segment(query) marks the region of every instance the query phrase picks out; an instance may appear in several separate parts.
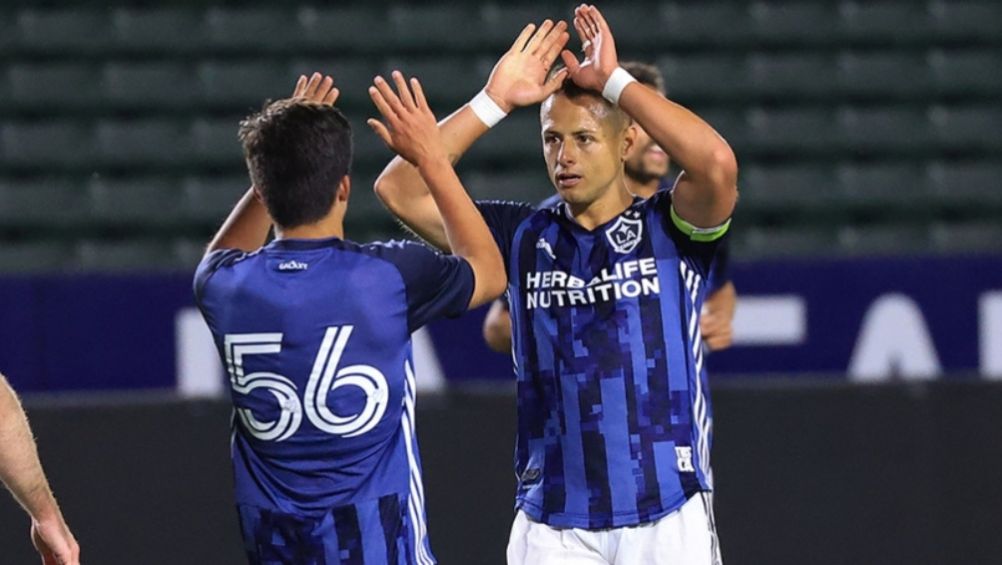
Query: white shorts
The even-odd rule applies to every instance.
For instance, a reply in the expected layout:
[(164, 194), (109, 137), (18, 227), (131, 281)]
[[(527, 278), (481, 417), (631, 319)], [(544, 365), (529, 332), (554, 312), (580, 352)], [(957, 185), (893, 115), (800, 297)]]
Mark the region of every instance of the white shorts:
[(678, 510), (653, 522), (635, 526), (596, 530), (572, 528), (556, 528), (534, 521), (520, 510), (516, 515), (507, 549), (507, 565), (721, 565), (721, 560), (713, 518), (711, 493), (701, 493), (692, 497)]

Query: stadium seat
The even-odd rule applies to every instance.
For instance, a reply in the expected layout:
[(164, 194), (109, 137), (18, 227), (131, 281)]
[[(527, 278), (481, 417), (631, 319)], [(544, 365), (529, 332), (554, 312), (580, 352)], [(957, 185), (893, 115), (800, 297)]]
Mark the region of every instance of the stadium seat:
[(401, 70), (405, 75), (418, 77), (433, 109), (443, 117), (474, 96), (484, 85), (495, 62), (491, 59), (481, 58), (434, 57), (430, 58), (412, 58), (402, 59), (394, 58), (387, 61), (386, 67)]
[(96, 149), (91, 142), (89, 129), (85, 124), (72, 121), (51, 119), (42, 121), (8, 122), (0, 125), (0, 161), (4, 166), (39, 172), (48, 169), (92, 164)]
[(468, 160), (493, 159), (514, 163), (525, 162), (527, 166), (534, 166), (536, 162), (542, 167), (542, 157), (541, 132), (538, 114), (533, 111), (523, 109), (514, 113), (494, 128), (474, 145), (467, 155)]
[(822, 209), (834, 211), (833, 205), (838, 203), (837, 181), (830, 168), (813, 164), (794, 164), (779, 166), (752, 165), (742, 169), (740, 174), (741, 210), (779, 211), (795, 215), (802, 210), (815, 210)]
[(52, 272), (64, 270), (72, 263), (73, 251), (72, 246), (66, 242), (40, 239), (32, 241), (7, 241), (0, 248), (0, 273), (7, 274), (21, 274), (39, 272)]
[(1002, 74), (996, 71), (1002, 67), (1002, 57), (997, 49), (963, 50), (935, 50), (928, 55), (929, 73), (936, 94), (942, 96), (947, 95), (955, 97), (983, 97), (997, 100), (1002, 94)]
[(886, 224), (860, 226), (851, 225), (840, 228), (838, 235), (838, 241), (839, 247), (844, 253), (857, 256), (876, 256), (909, 253), (919, 253), (929, 248), (929, 237), (923, 225), (893, 224)]
[(80, 240), (75, 246), (69, 267), (76, 270), (104, 272), (139, 271), (155, 272), (159, 271), (178, 270), (177, 258), (170, 243), (159, 239), (136, 238), (127, 240), (109, 240), (88, 239)]
[(373, 41), (378, 37), (382, 38), (388, 33), (389, 28), (385, 10), (372, 6), (330, 6), (303, 6), (298, 10), (297, 21), (301, 34), (300, 41), (312, 51), (327, 51), (332, 54), (346, 51), (350, 53), (367, 52), (378, 52), (389, 48), (383, 41)]
[(181, 191), (176, 181), (167, 177), (159, 176), (149, 176), (118, 178), (99, 176), (90, 181), (88, 189), (92, 219), (103, 226), (138, 226), (144, 228), (181, 223), (183, 219), (182, 209), (183, 201)]
[(538, 167), (520, 170), (491, 173), (479, 172), (463, 175), (463, 181), (472, 198), (476, 199), (497, 200), (508, 200), (518, 202), (527, 202), (535, 205), (555, 194), (555, 189), (549, 179), (544, 165), (540, 163)]
[(750, 55), (745, 61), (748, 86), (750, 91), (760, 99), (778, 100), (785, 104), (795, 103), (799, 99), (814, 99), (827, 100), (836, 96), (837, 86), (833, 58), (828, 54), (804, 50), (790, 53), (757, 52)]
[(206, 11), (204, 24), (209, 47), (216, 52), (236, 52), (245, 56), (249, 53), (276, 52), (294, 52), (301, 44), (302, 33), (294, 10), (268, 7), (231, 7), (213, 6)]
[(861, 51), (843, 52), (838, 56), (836, 69), (837, 91), (854, 98), (874, 99), (882, 101), (891, 100), (922, 100), (928, 98), (931, 84), (926, 62), (921, 53), (910, 53), (906, 51), (892, 50), (888, 51)]
[(735, 237), (730, 240), (733, 247), (733, 256), (748, 259), (767, 257), (805, 256), (823, 249), (830, 253), (837, 248), (838, 239), (835, 230), (823, 228), (806, 229), (802, 227), (765, 227), (752, 225), (743, 230), (740, 237)]
[(13, 43), (14, 51), (32, 54), (66, 54), (75, 56), (105, 52), (112, 46), (112, 37), (110, 21), (102, 12), (84, 9), (42, 9), (28, 8), (17, 13), (17, 26), (16, 39)]
[(191, 155), (189, 164), (201, 166), (224, 167), (234, 170), (242, 170), (244, 161), (242, 154), (242, 149), (238, 139), (239, 117), (229, 118), (197, 119), (191, 124), (188, 131)]
[(250, 185), (247, 173), (222, 176), (187, 176), (181, 182), (177, 197), (188, 221), (197, 224), (220, 225), (233, 207)]
[(497, 58), (510, 47), (520, 31), (528, 23), (540, 24), (546, 17), (556, 21), (564, 20), (571, 26), (569, 48), (573, 50), (579, 48), (579, 42), (571, 24), (572, 13), (562, 6), (558, 7), (552, 4), (518, 5), (503, 4), (495, 1), (485, 4), (480, 10), (480, 19), (475, 25), (479, 26), (478, 46), (491, 56)]
[(925, 168), (926, 182), (932, 195), (939, 203), (962, 203), (982, 211), (998, 210), (1002, 205), (1002, 162), (994, 161), (978, 161), (964, 160), (955, 162), (947, 161), (933, 162)]
[(850, 0), (839, 3), (839, 20), (831, 23), (839, 28), (843, 41), (859, 45), (893, 45), (902, 41), (920, 42), (929, 36), (931, 25), (931, 17), (925, 6), (919, 3), (903, 2), (891, 0), (868, 1)]
[(927, 152), (932, 137), (923, 110), (899, 106), (883, 106), (881, 107), (843, 107), (837, 112), (836, 123), (837, 134), (842, 150), (857, 156), (871, 156), (875, 155), (894, 156)]
[(211, 106), (225, 108), (238, 112), (260, 108), (264, 101), (269, 99), (274, 100), (292, 95), (296, 77), (285, 63), (258, 60), (257, 61), (239, 62), (206, 61), (198, 66), (197, 78), (193, 77), (189, 80), (189, 88), (200, 90), (203, 100)]
[(826, 107), (790, 108), (773, 109), (760, 107), (749, 111), (747, 115), (747, 144), (745, 148), (760, 152), (767, 152), (771, 154), (799, 155), (824, 153), (839, 149), (840, 144), (830, 111)]
[(928, 31), (931, 40), (942, 41), (970, 42), (984, 40), (997, 42), (1002, 23), (1002, 4), (994, 0), (938, 0), (930, 4), (931, 25)]
[(837, 189), (846, 205), (854, 207), (871, 207), (891, 215), (906, 208), (911, 209), (921, 208), (928, 204), (925, 174), (920, 164), (909, 162), (879, 162), (875, 164), (844, 163), (837, 167), (835, 175), (838, 184)]
[(760, 1), (750, 4), (749, 19), (741, 25), (750, 27), (754, 43), (759, 46), (766, 45), (805, 45), (816, 46), (836, 43), (838, 39), (838, 31), (832, 24), (837, 18), (836, 6), (827, 2), (787, 2), (773, 0), (766, 2)]
[(749, 10), (745, 4), (734, 2), (689, 2), (673, 1), (664, 3), (657, 14), (650, 11), (640, 17), (645, 30), (654, 37), (661, 37), (666, 46), (695, 45), (705, 48), (723, 45), (746, 44), (753, 38), (757, 39), (750, 24)]
[(32, 64), (17, 63), (7, 67), (7, 81), (9, 85), (8, 101), (11, 106), (20, 111), (42, 111), (49, 114), (94, 107), (100, 105), (102, 100), (101, 85), (101, 76), (97, 67), (85, 62), (80, 63)]
[(387, 20), (391, 26), (380, 35), (389, 45), (406, 50), (429, 51), (440, 54), (440, 49), (459, 50), (476, 48), (481, 33), (479, 13), (472, 5), (461, 4), (407, 4), (397, 3), (390, 6), (387, 12)]
[(749, 77), (749, 68), (744, 59), (728, 54), (699, 55), (686, 54), (659, 58), (656, 64), (664, 75), (670, 98), (684, 102), (703, 102), (721, 100), (731, 101), (745, 100), (756, 95)]
[(105, 66), (102, 73), (102, 81), (105, 104), (116, 110), (146, 110), (187, 109), (197, 102), (197, 79), (190, 66), (176, 63), (131, 63), (113, 62)]
[(997, 221), (983, 221), (942, 223), (931, 225), (929, 235), (933, 248), (937, 251), (955, 253), (988, 252), (1002, 252), (1002, 228)]
[(102, 120), (96, 127), (94, 133), (94, 143), (101, 163), (116, 167), (144, 167), (182, 164), (192, 152), (183, 123), (169, 119), (139, 119), (135, 120)]
[(1002, 149), (1002, 110), (996, 105), (974, 105), (970, 106), (938, 106), (930, 109), (928, 113), (928, 121), (935, 134), (935, 138), (940, 148), (950, 152), (961, 151), (996, 152)]
[(87, 192), (73, 178), (44, 176), (23, 178), (7, 177), (0, 179), (0, 224), (8, 228), (34, 228), (43, 230), (55, 226), (78, 226), (87, 220), (88, 212)]
[(203, 12), (194, 9), (147, 7), (142, 8), (129, 6), (114, 9), (111, 18), (117, 52), (133, 54), (160, 54), (173, 55), (196, 52), (206, 44)]

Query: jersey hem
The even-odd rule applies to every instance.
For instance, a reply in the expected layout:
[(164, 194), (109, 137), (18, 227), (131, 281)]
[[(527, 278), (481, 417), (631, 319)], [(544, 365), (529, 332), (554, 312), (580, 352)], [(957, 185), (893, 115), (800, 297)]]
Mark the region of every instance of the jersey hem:
[(541, 507), (523, 497), (516, 498), (515, 509), (523, 511), (534, 521), (556, 528), (573, 528), (589, 530), (600, 530), (604, 529), (635, 526), (656, 521), (678, 510), (692, 497), (701, 492), (711, 492), (710, 488), (701, 490), (685, 495), (680, 500), (662, 501), (659, 508), (655, 510), (642, 512), (637, 511), (601, 514), (590, 514), (548, 513)]

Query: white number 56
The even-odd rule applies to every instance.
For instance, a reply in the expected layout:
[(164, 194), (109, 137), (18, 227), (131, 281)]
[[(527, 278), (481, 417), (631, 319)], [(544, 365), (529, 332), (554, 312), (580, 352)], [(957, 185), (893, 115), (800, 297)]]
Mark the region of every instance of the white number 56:
[[(310, 422), (321, 430), (333, 435), (352, 437), (366, 433), (375, 427), (385, 413), (388, 400), (388, 386), (385, 376), (377, 368), (367, 365), (355, 365), (338, 368), (354, 326), (328, 327), (314, 363), (301, 404), (299, 400), (295, 383), (283, 375), (267, 372), (244, 373), (244, 358), (251, 355), (276, 354), (281, 352), (282, 333), (226, 334), (224, 341), (226, 363), (233, 390), (240, 394), (248, 394), (259, 388), (264, 388), (274, 396), (280, 407), (280, 417), (271, 421), (262, 421), (256, 418), (250, 409), (238, 408), (237, 413), (248, 432), (258, 439), (282, 441), (292, 436), (300, 427), (303, 415), (303, 406)], [(327, 397), (330, 392), (344, 386), (356, 386), (364, 392), (366, 399), (364, 407), (355, 415), (337, 415), (327, 404)]]

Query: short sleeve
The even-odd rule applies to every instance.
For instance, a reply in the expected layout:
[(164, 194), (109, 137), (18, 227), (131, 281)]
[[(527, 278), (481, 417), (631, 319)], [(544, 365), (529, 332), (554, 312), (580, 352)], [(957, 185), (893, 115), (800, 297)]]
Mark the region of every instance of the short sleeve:
[(728, 237), (723, 239), (719, 244), (715, 255), (711, 264), (709, 281), (708, 282), (708, 289), (710, 293), (718, 291), (730, 281), (730, 246)]
[(499, 248), (507, 271), (509, 264), (511, 248), (518, 226), (535, 212), (534, 208), (526, 203), (521, 203), (498, 201), (477, 201), (476, 206), (480, 211)]
[(246, 255), (245, 252), (238, 249), (220, 249), (212, 252), (203, 257), (196, 270), (194, 278), (193, 287), (196, 303), (201, 304), (204, 294), (205, 287), (212, 275), (225, 265), (231, 264), (238, 259)]
[(701, 264), (704, 270), (704, 275), (710, 271), (711, 265), (715, 259), (720, 248), (726, 245), (731, 229), (731, 219), (718, 226), (710, 228), (699, 228), (679, 216), (672, 205), (671, 194), (666, 192), (655, 193), (651, 200), (665, 218), (666, 228), (681, 254), (697, 261)]
[(442, 254), (417, 242), (393, 242), (386, 245), (382, 257), (393, 263), (401, 274), (406, 288), (409, 332), (413, 332), (437, 317), (455, 317), (466, 311), (474, 291), (475, 281), (473, 269), (464, 258)]

